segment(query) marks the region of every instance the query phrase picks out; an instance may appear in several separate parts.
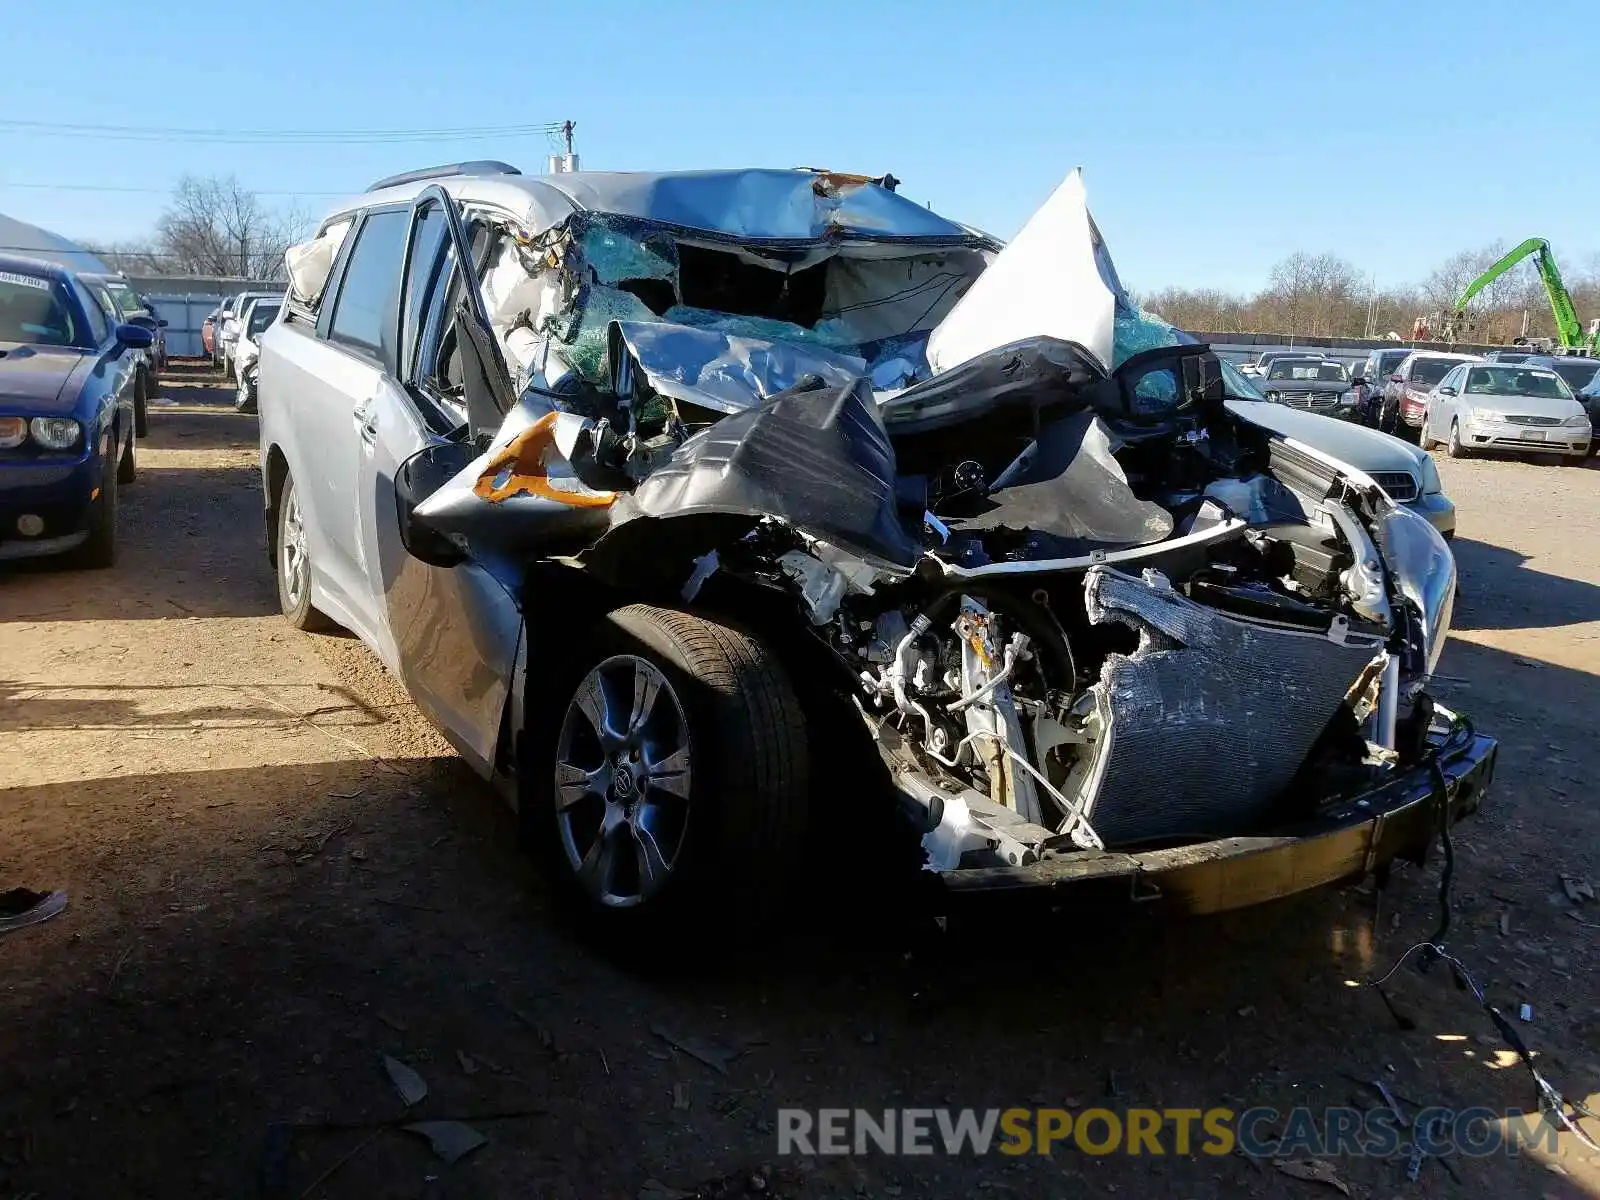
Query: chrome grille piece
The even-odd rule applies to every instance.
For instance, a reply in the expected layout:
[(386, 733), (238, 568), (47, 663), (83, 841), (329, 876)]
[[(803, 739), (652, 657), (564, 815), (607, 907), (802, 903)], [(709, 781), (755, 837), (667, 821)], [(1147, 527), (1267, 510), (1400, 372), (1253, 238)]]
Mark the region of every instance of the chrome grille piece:
[(1419, 490), (1416, 479), (1412, 474), (1405, 472), (1372, 472), (1371, 477), (1386, 493), (1394, 501), (1400, 503), (1409, 502), (1417, 497)]

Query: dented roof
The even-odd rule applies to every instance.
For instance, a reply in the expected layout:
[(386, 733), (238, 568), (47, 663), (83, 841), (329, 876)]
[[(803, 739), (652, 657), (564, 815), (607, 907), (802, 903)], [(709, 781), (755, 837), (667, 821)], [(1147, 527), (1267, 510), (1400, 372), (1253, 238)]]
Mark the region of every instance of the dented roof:
[(507, 175), (461, 176), (422, 180), (355, 197), (330, 211), (329, 219), (375, 204), (408, 201), (429, 186), (440, 185), (463, 201), (489, 204), (511, 213), (536, 233), (581, 210), (646, 220), (743, 241), (811, 243), (844, 238), (862, 238), (995, 245), (993, 240), (861, 176), (807, 170), (758, 168), (669, 172), (580, 172), (535, 176)]

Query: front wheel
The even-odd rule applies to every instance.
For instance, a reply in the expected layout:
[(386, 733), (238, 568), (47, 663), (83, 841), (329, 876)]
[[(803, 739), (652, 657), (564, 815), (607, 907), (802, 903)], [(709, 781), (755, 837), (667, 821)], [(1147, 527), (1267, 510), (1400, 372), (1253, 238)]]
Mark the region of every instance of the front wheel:
[(285, 479), (279, 502), (277, 548), (275, 562), (280, 609), (293, 628), (308, 632), (325, 631), (334, 623), (312, 604), (312, 568), (308, 535), (294, 479)]
[(1458, 421), (1453, 420), (1451, 424), (1447, 449), (1448, 456), (1453, 459), (1461, 459), (1468, 456), (1468, 451), (1461, 441)]
[(237, 389), (234, 407), (237, 412), (244, 414), (252, 414), (258, 412), (255, 379), (247, 373), (239, 382)]
[(136, 381), (134, 400), (134, 431), (137, 438), (145, 438), (148, 434), (148, 401), (153, 389), (142, 374)]
[(743, 939), (782, 905), (807, 829), (809, 756), (804, 715), (789, 677), (772, 653), (752, 636), (717, 621), (675, 610), (636, 604), (613, 612), (604, 621), (553, 718), (549, 790), (530, 789), (528, 816), (542, 809), (553, 824), (553, 863), (566, 891), (602, 930), (632, 936), (652, 931), (664, 935), (653, 944), (684, 947), (713, 929)]
[(116, 476), (118, 484), (131, 484), (136, 480), (137, 474), (136, 452), (135, 445), (138, 436), (136, 432), (128, 437), (126, 446), (119, 457)]
[(77, 552), (77, 561), (82, 566), (93, 569), (106, 569), (115, 565), (117, 555), (118, 531), (118, 484), (119, 470), (108, 459), (99, 494), (91, 503), (88, 524), (88, 538)]

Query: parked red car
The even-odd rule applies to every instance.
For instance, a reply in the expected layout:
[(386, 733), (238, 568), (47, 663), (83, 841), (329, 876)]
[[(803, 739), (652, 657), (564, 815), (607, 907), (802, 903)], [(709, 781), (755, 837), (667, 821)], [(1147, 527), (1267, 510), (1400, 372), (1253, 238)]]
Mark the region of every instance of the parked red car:
[(1413, 351), (1405, 357), (1388, 377), (1384, 387), (1379, 426), (1381, 430), (1415, 442), (1422, 423), (1428, 394), (1450, 370), (1462, 361), (1478, 361), (1475, 355), (1429, 351)]
[(216, 340), (221, 322), (221, 311), (219, 307), (206, 316), (201, 327), (201, 338), (203, 347), (207, 355), (215, 359), (217, 351), (217, 345)]

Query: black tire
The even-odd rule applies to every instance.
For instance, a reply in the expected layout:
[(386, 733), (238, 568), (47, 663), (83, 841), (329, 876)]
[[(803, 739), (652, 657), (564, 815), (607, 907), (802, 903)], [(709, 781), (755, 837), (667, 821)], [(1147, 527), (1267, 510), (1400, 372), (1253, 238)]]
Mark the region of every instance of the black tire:
[(153, 388), (144, 375), (140, 375), (135, 384), (134, 409), (134, 431), (136, 437), (141, 438), (148, 436), (148, 401), (153, 392)]
[(118, 468), (108, 459), (104, 472), (100, 493), (91, 503), (88, 524), (88, 539), (76, 552), (76, 564), (89, 569), (108, 569), (115, 565), (118, 546)]
[(1428, 418), (1425, 414), (1423, 422), (1418, 431), (1418, 446), (1425, 451), (1431, 451), (1439, 444), (1428, 434), (1429, 424)]
[(258, 412), (256, 387), (242, 380), (236, 390), (236, 395), (234, 405), (235, 411), (244, 414), (253, 414)]
[(1458, 421), (1452, 419), (1447, 447), (1447, 453), (1450, 458), (1459, 460), (1468, 457), (1468, 450), (1460, 441)]
[[(303, 515), (299, 508), (293, 478), (286, 476), (279, 495), (277, 533), (274, 549), (274, 572), (281, 611), (293, 628), (308, 632), (322, 632), (335, 628), (335, 623), (311, 603), (311, 563), (308, 543), (304, 536)], [(296, 587), (292, 559), (287, 548), (291, 540), (297, 541), (301, 561), (301, 572)]]
[(119, 457), (116, 474), (118, 484), (131, 484), (137, 479), (136, 449), (135, 451), (136, 433), (128, 437), (126, 446)]
[[(768, 935), (791, 890), (809, 822), (809, 752), (805, 716), (791, 680), (773, 652), (744, 631), (702, 616), (646, 605), (631, 605), (608, 614), (562, 674), (565, 686), (544, 689), (545, 702), (529, 705), (529, 768), (521, 805), (526, 831), (547, 850), (561, 892), (583, 925), (631, 960), (658, 964)], [(580, 797), (558, 813), (558, 755), (577, 758), (579, 731), (595, 729), (582, 714), (578, 696), (598, 671), (637, 671), (640, 660), (656, 670), (666, 686), (638, 721), (640, 745), (654, 740), (646, 728), (682, 730), (682, 742), (663, 736), (654, 748), (662, 764), (673, 745), (683, 746), (687, 797), (656, 787), (648, 753), (640, 755), (627, 789), (627, 827), (610, 840), (619, 864), (598, 881), (584, 882), (575, 859), (591, 860), (605, 838), (597, 830), (584, 841), (585, 820), (623, 806), (614, 781), (604, 794), (573, 783), (569, 767), (566, 792)], [(613, 781), (625, 765), (626, 749), (609, 753), (596, 738), (587, 747)], [(646, 840), (666, 866), (649, 895), (643, 874)], [(631, 703), (626, 674), (610, 691), (623, 704)], [(651, 816), (648, 840), (630, 832), (636, 814), (641, 828)], [(621, 888), (610, 904), (595, 892)], [(630, 904), (626, 887), (631, 873), (635, 899)]]

